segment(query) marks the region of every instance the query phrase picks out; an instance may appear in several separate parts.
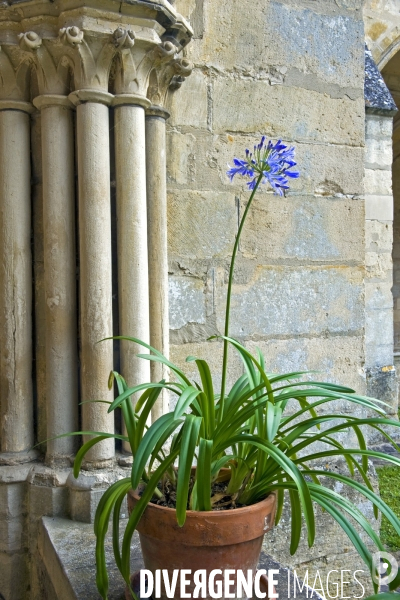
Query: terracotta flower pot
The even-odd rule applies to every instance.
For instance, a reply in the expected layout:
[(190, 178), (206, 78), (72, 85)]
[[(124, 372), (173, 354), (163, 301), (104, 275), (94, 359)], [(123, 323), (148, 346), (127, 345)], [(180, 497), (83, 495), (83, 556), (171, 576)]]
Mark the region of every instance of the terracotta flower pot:
[[(177, 525), (175, 510), (149, 503), (137, 527), (139, 534), (145, 568), (153, 572), (164, 569), (168, 570), (170, 581), (174, 569), (206, 570), (208, 575), (214, 569), (227, 569), (242, 570), (246, 576), (248, 568), (255, 574), (259, 559), (264, 534), (273, 526), (275, 516), (276, 504), (275, 494), (270, 494), (267, 498), (256, 504), (237, 509), (205, 512), (187, 511), (186, 522), (182, 528)], [(128, 496), (128, 507), (130, 513), (140, 497), (132, 490)], [(188, 593), (193, 594), (194, 586), (193, 581), (186, 589)], [(168, 600), (162, 585), (161, 590), (161, 600)], [(179, 600), (179, 583), (178, 583), (174, 599)]]

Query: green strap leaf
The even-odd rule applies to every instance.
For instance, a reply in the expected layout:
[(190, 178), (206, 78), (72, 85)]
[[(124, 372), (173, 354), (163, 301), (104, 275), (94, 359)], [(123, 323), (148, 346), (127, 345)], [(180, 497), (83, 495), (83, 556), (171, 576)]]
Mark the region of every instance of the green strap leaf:
[(208, 511), (212, 510), (211, 503), (211, 491), (210, 487), (211, 477), (211, 463), (213, 442), (204, 438), (200, 438), (199, 447), (199, 453), (196, 472), (197, 492), (197, 502), (198, 510), (203, 511)]
[(297, 487), (308, 531), (308, 543), (311, 548), (315, 539), (315, 522), (313, 508), (309, 489), (307, 483), (299, 470), (292, 460), (288, 459), (286, 455), (273, 444), (257, 436), (244, 434), (239, 436), (235, 436), (231, 438), (230, 443), (237, 443), (243, 441), (255, 446), (267, 453), (287, 474), (293, 481)]
[(139, 521), (152, 497), (157, 486), (163, 475), (174, 462), (179, 453), (179, 447), (174, 452), (169, 455), (160, 465), (152, 475), (140, 499), (134, 508), (129, 518), (125, 531), (122, 546), (122, 553), (121, 557), (122, 567), (120, 571), (126, 583), (129, 583), (130, 577), (130, 549), (132, 537)]
[[(96, 435), (96, 437), (83, 444), (77, 453), (74, 461), (73, 472), (75, 478), (78, 478), (82, 463), (84, 457), (89, 450), (95, 445), (103, 440), (112, 438), (115, 439), (119, 439), (123, 441), (129, 441), (128, 437), (116, 434), (110, 434), (95, 432), (75, 432), (74, 435)], [(71, 434), (65, 434), (68, 435), (73, 435)]]
[(176, 498), (176, 515), (178, 524), (181, 528), (184, 524), (186, 519), (186, 509), (188, 501), (190, 479), (193, 460), (199, 434), (199, 431), (202, 419), (193, 415), (188, 415), (182, 429), (182, 437), (180, 454), (179, 458), (178, 475)]
[(121, 492), (121, 488), (125, 489), (127, 485), (129, 490), (130, 483), (129, 480), (120, 480), (113, 484), (103, 495), (96, 511), (95, 529), (96, 539), (96, 549), (95, 553), (96, 559), (96, 582), (98, 590), (103, 599), (107, 599), (108, 589), (108, 575), (106, 565), (104, 540), (108, 529), (111, 512)]
[(297, 551), (300, 540), (301, 534), (302, 515), (301, 510), (301, 505), (299, 500), (299, 496), (297, 490), (289, 489), (289, 493), (291, 508), (291, 535), (290, 554), (293, 555)]
[(135, 458), (132, 467), (131, 479), (132, 483), (132, 488), (136, 489), (139, 484), (140, 480), (145, 469), (146, 464), (151, 455), (160, 436), (170, 425), (173, 422), (174, 418), (173, 414), (168, 413), (158, 418), (150, 427), (145, 434), (137, 449)]
[(201, 394), (201, 390), (199, 390), (190, 385), (184, 390), (179, 398), (174, 411), (174, 419), (180, 418), (190, 406), (194, 399)]

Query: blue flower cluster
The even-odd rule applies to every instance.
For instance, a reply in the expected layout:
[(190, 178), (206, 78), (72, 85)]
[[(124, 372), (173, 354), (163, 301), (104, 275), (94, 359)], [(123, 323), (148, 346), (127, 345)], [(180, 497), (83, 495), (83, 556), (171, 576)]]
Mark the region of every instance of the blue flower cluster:
[(266, 137), (262, 136), (260, 143), (254, 147), (254, 152), (250, 153), (246, 148), (246, 159), (233, 158), (234, 166), (229, 168), (227, 174), (232, 181), (235, 175), (239, 175), (249, 177), (250, 181), (246, 183), (250, 190), (254, 190), (261, 174), (263, 176), (262, 183), (269, 183), (276, 194), (283, 195), (285, 190), (289, 189), (288, 178), (295, 178), (299, 177), (299, 172), (289, 170), (297, 164), (294, 160), (295, 147), (288, 147), (278, 140), (275, 145), (270, 141), (266, 144)]

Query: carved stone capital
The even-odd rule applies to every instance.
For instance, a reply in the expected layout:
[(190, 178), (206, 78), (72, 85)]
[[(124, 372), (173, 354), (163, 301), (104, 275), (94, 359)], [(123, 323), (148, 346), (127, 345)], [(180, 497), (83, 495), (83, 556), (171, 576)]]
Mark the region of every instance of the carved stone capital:
[(113, 34), (114, 46), (119, 49), (128, 49), (132, 48), (135, 42), (135, 35), (133, 31), (129, 29), (125, 29), (121, 27), (118, 27)]
[(20, 47), (16, 44), (4, 44), (0, 46), (0, 99), (6, 101), (28, 102), (29, 98), (29, 71), (30, 67), (29, 63), (22, 61)]
[(59, 31), (59, 37), (62, 43), (69, 44), (73, 47), (83, 43), (84, 37), (84, 33), (76, 26), (71, 26), (66, 28), (61, 28)]
[(159, 106), (164, 106), (167, 94), (169, 90), (173, 91), (179, 88), (185, 80), (192, 72), (193, 66), (191, 62), (185, 58), (179, 58), (175, 57), (174, 60), (161, 65), (159, 69), (154, 69), (151, 74), (147, 94), (148, 97), (151, 101), (152, 105)]
[(19, 45), (22, 56), (22, 60), (29, 61), (35, 66), (40, 94), (51, 94), (66, 95), (68, 92), (68, 66), (64, 64), (60, 63), (56, 45), (56, 39), (42, 39), (34, 30), (19, 34)]
[[(3, 6), (0, 24), (0, 38), (7, 46), (14, 47), (10, 51), (11, 69), (14, 69), (14, 83), (0, 57), (0, 97), (12, 97), (16, 99), (28, 99), (30, 94), (24, 87), (24, 69), (29, 86), (29, 73), (34, 65), (37, 75), (40, 95), (68, 95), (72, 89), (80, 90), (94, 89), (108, 93), (110, 87), (115, 94), (135, 94), (146, 97), (153, 69), (160, 72), (167, 64), (176, 62), (180, 51), (189, 43), (193, 33), (191, 27), (166, 0), (151, 0), (151, 6), (143, 0), (132, 0), (121, 14), (118, 0), (107, 0), (100, 10), (97, 0), (73, 3), (73, 10), (70, 0), (59, 0), (55, 2), (27, 0), (16, 3)], [(114, 32), (110, 32), (110, 23), (116, 23)], [(157, 78), (164, 88), (163, 75)], [(163, 88), (158, 95), (161, 99), (165, 95)]]
[(24, 50), (30, 51), (38, 49), (42, 44), (42, 39), (36, 32), (30, 31), (28, 32), (19, 34), (18, 38), (19, 40), (19, 46)]

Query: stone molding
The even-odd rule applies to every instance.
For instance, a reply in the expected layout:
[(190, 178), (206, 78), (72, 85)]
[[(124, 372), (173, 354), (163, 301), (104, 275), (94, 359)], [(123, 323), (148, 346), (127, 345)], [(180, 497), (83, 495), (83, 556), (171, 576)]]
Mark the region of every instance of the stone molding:
[(169, 111), (168, 111), (162, 107), (157, 105), (152, 105), (147, 109), (146, 110), (146, 117), (154, 117), (161, 118), (165, 120), (167, 120), (170, 116), (170, 115)]
[(146, 109), (150, 107), (151, 103), (149, 99), (143, 96), (138, 95), (134, 94), (118, 94), (113, 97), (112, 105), (115, 107), (124, 106), (130, 106), (134, 105), (137, 106), (141, 106)]
[[(177, 90), (192, 71), (193, 66), (187, 59), (177, 56), (181, 48), (170, 40), (163, 41), (159, 39), (151, 42), (139, 38), (131, 28), (118, 26), (111, 35), (84, 30), (75, 25), (60, 28), (57, 37), (42, 37), (32, 29), (18, 34), (18, 43), (1, 45), (0, 62), (0, 73), (4, 74), (2, 78), (3, 85), (0, 89), (0, 97), (19, 101), (28, 99), (29, 89), (29, 70), (33, 67), (36, 73), (40, 96), (48, 95), (67, 96), (78, 91), (87, 90), (109, 93), (111, 88), (116, 97), (135, 97), (135, 104), (141, 105), (147, 108), (152, 105), (164, 106), (168, 90)], [(125, 103), (115, 99), (114, 105)], [(74, 89), (70, 89), (72, 80)]]
[(113, 95), (107, 92), (99, 90), (87, 89), (80, 89), (69, 94), (68, 98), (72, 104), (76, 106), (82, 104), (90, 102), (95, 103), (105, 104), (107, 106), (111, 105), (113, 99)]
[(33, 101), (33, 105), (39, 110), (50, 107), (55, 106), (61, 106), (67, 108), (73, 108), (74, 106), (67, 96), (62, 95), (50, 94), (44, 94), (46, 95), (37, 96)]

